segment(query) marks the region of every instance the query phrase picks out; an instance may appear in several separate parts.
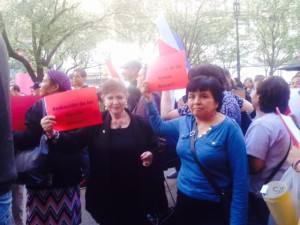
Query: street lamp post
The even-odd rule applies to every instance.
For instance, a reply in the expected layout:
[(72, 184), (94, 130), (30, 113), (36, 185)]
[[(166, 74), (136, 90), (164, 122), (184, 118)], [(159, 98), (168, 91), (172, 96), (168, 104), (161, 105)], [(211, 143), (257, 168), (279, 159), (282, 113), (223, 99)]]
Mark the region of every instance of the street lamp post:
[(234, 1), (233, 3), (234, 15), (236, 22), (236, 38), (237, 58), (237, 74), (239, 80), (240, 78), (240, 72), (241, 68), (240, 63), (240, 57), (239, 40), (239, 22), (240, 8), (240, 4), (239, 0), (232, 0)]

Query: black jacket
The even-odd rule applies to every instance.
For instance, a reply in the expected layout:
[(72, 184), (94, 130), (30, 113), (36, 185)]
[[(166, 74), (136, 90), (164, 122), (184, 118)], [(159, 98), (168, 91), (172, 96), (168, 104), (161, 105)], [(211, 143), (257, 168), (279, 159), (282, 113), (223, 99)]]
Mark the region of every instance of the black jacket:
[[(72, 134), (61, 133), (59, 138), (56, 143), (52, 143), (51, 148), (54, 151), (59, 151), (59, 149), (63, 149), (71, 151), (80, 151), (84, 146), (88, 145), (91, 169), (89, 181), (86, 192), (86, 208), (98, 223), (105, 218), (110, 217), (111, 212), (111, 201), (113, 193), (112, 194), (110, 185), (113, 178), (110, 174), (110, 165), (112, 158), (110, 158), (109, 149), (110, 126), (111, 116), (107, 111), (103, 113), (103, 124), (84, 128), (78, 130)], [(163, 179), (163, 175), (154, 162), (153, 166), (147, 167), (139, 166), (139, 171), (138, 180), (140, 188), (138, 194), (144, 203), (139, 207), (144, 207), (146, 211), (152, 210), (156, 203), (154, 203), (153, 199), (159, 196), (153, 191), (156, 187), (156, 181), (153, 182), (153, 180)], [(131, 123), (133, 127), (134, 137), (133, 137), (136, 141), (136, 150), (141, 154), (145, 151), (154, 151), (154, 155), (157, 146), (157, 142), (150, 126), (147, 121), (140, 117), (131, 114), (127, 111), (130, 115), (131, 119)], [(120, 192), (122, 192), (122, 187), (120, 187)], [(163, 185), (163, 181), (159, 183)], [(128, 208), (130, 205), (130, 203), (128, 203)]]
[(14, 159), (13, 144), (11, 123), (10, 106), (9, 76), (8, 56), (5, 44), (0, 33), (0, 195), (4, 194), (11, 190), (11, 186), (14, 181), (16, 177), (16, 172), (14, 164)]
[[(81, 177), (81, 173), (80, 166), (81, 156), (80, 152), (72, 154), (68, 154), (57, 152), (51, 152), (50, 150), (49, 157), (50, 173), (54, 174), (53, 175), (52, 180), (54, 187), (66, 187), (74, 185), (79, 184)], [(43, 134), (43, 130), (40, 124), (40, 122), (44, 115), (43, 108), (44, 101), (45, 100), (41, 99), (32, 106), (27, 111), (25, 116), (25, 120), (26, 128), (24, 132), (14, 132), (14, 139), (15, 151), (20, 151), (28, 149), (36, 146), (40, 143), (40, 139)]]

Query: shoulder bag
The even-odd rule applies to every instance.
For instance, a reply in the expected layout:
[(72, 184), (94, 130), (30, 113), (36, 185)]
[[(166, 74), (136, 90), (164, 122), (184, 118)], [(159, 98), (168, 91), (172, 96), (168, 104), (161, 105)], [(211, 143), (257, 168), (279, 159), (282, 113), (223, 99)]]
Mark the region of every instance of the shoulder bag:
[[(18, 151), (15, 155), (15, 164), (17, 172), (17, 178), (16, 183), (21, 184), (28, 185), (36, 187), (46, 187), (52, 185), (52, 176), (49, 171), (48, 162), (48, 156), (49, 152), (46, 140), (43, 134), (40, 139), (40, 142), (38, 146), (29, 149)], [(46, 115), (45, 110), (44, 101), (42, 105), (43, 107), (43, 115)]]
[(190, 133), (191, 146), (191, 150), (194, 158), (199, 168), (202, 172), (207, 180), (210, 184), (216, 193), (219, 195), (221, 204), (222, 204), (225, 211), (226, 220), (227, 224), (229, 224), (230, 218), (230, 204), (231, 200), (227, 194), (223, 191), (221, 189), (217, 184), (208, 170), (202, 165), (197, 157), (195, 150), (195, 140), (197, 136), (197, 126), (195, 120), (193, 123), (193, 129)]

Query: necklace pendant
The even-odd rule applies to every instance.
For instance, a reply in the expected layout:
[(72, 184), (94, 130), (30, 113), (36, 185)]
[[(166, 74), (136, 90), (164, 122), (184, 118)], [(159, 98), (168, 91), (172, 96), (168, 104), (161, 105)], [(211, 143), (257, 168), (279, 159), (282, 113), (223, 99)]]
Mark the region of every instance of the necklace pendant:
[(122, 125), (121, 124), (117, 124), (114, 126), (118, 129), (122, 128)]

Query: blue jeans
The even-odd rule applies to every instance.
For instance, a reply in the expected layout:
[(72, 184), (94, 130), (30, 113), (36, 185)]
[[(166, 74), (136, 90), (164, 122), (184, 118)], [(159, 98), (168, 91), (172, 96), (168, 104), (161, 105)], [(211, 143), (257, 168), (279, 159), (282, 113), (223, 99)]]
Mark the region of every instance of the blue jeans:
[(12, 210), (11, 212), (12, 195), (11, 191), (10, 191), (5, 194), (1, 196), (0, 197), (0, 225), (9, 225), (11, 224)]

